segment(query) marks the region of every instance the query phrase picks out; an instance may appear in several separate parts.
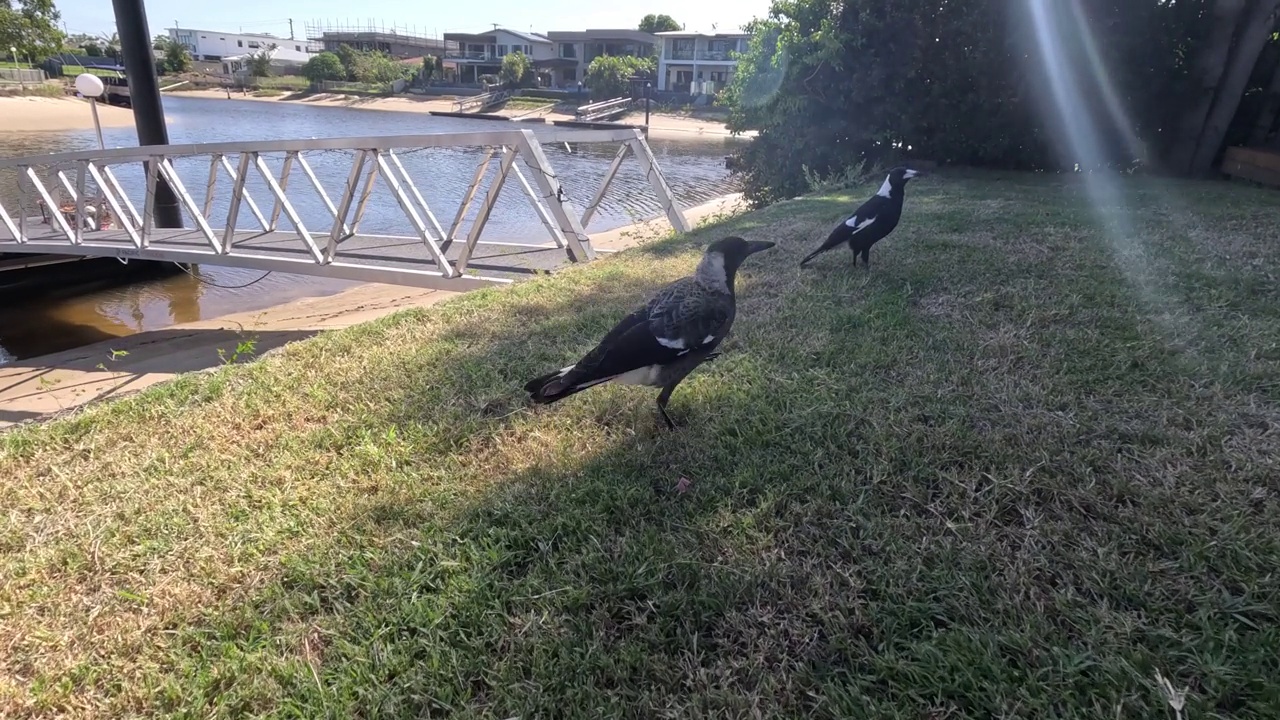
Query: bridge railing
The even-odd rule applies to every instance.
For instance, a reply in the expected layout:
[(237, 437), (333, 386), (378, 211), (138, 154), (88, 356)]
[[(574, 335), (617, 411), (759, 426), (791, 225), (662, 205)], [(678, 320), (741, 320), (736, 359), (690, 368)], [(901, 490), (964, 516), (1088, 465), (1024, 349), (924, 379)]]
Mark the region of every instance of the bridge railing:
[[(529, 245), (481, 240), (506, 182), (512, 178), (532, 206), (552, 245), (577, 263), (596, 257), (586, 230), (628, 155), (634, 158), (660, 206), (678, 231), (690, 229), (642, 133), (637, 129), (593, 130), (558, 128), (535, 134), (532, 130), (157, 146), (79, 152), (0, 160), (0, 171), (18, 172), (17, 199), (0, 198), (0, 251), (164, 260), (196, 264), (214, 264), (458, 290), (510, 280), (502, 276), (477, 274), (470, 269), (478, 245)], [(618, 149), (590, 202), (579, 212), (544, 151), (543, 143), (618, 144)], [(175, 191), (187, 227), (180, 230), (155, 227), (156, 188), (162, 179)], [(480, 158), (447, 227), (438, 214), (446, 194), (431, 188), (447, 180), (461, 186), (458, 163)], [(380, 205), (382, 227), (409, 227), (410, 235), (361, 231), (378, 185), (395, 200)], [(432, 175), (430, 164), (418, 162), (411, 173), (402, 158), (416, 153), (452, 154), (451, 179)], [(204, 179), (203, 198), (183, 180)], [(299, 203), (299, 191), (311, 193), (307, 213)], [(315, 172), (322, 157), (327, 173)], [(130, 172), (132, 183), (120, 181)]]
[(589, 122), (607, 118), (620, 114), (630, 109), (633, 103), (632, 99), (628, 97), (619, 97), (612, 99), (584, 105), (577, 108), (576, 113), (578, 119), (585, 122)]

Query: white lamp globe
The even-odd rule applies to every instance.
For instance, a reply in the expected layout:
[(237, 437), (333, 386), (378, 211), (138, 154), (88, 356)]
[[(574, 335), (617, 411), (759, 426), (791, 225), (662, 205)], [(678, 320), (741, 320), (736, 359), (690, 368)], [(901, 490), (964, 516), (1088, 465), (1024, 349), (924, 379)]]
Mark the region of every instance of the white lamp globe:
[(77, 76), (75, 83), (76, 90), (83, 96), (87, 98), (96, 98), (101, 96), (104, 91), (105, 87), (101, 79), (93, 74), (88, 73), (84, 73)]

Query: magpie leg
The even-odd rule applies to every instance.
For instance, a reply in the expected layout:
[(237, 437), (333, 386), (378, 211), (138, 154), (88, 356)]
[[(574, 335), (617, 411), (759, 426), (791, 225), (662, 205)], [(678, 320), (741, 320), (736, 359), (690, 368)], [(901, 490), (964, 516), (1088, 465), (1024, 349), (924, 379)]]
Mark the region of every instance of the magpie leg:
[(668, 429), (674, 431), (676, 427), (666, 410), (666, 406), (675, 387), (675, 384), (665, 386), (657, 399), (657, 406), (660, 414)]
[(718, 351), (707, 354), (703, 360), (704, 363), (713, 361), (721, 355), (721, 351)]
[(864, 267), (869, 268), (869, 253), (870, 247), (862, 250), (861, 255), (863, 262)]

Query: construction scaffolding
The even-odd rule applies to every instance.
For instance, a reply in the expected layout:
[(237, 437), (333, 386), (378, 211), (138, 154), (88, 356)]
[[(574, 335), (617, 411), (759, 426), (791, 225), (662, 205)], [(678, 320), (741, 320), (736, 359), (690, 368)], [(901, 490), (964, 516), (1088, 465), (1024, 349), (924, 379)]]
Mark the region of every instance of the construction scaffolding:
[(458, 49), (457, 43), (443, 40), (433, 29), (429, 35), (426, 28), (419, 29), (416, 25), (387, 24), (383, 22), (370, 19), (365, 21), (337, 20), (313, 20), (305, 22), (304, 27), (309, 47), (332, 52), (344, 44), (359, 50), (383, 52), (402, 59), (430, 55), (443, 56), (446, 52)]

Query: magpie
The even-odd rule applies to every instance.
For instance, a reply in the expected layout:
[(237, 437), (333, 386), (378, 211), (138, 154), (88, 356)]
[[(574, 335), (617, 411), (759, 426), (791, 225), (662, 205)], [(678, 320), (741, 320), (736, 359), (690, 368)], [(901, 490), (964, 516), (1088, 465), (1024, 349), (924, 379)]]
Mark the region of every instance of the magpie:
[(864, 266), (869, 267), (869, 251), (874, 244), (889, 235), (898, 225), (902, 212), (905, 185), (911, 179), (926, 174), (921, 171), (900, 167), (890, 171), (877, 194), (860, 206), (855, 212), (833, 229), (824, 243), (800, 262), (801, 268), (817, 256), (846, 242), (854, 254), (855, 268), (860, 253)]
[(662, 288), (644, 305), (636, 309), (615, 325), (597, 346), (576, 363), (533, 379), (523, 387), (535, 404), (550, 404), (599, 384), (610, 382), (663, 388), (657, 398), (658, 409), (666, 426), (674, 431), (675, 425), (666, 412), (666, 406), (675, 387), (698, 366), (719, 356), (716, 349), (729, 331), (736, 315), (734, 282), (737, 270), (747, 257), (775, 246), (775, 242), (751, 241), (731, 235), (708, 245), (694, 273)]

